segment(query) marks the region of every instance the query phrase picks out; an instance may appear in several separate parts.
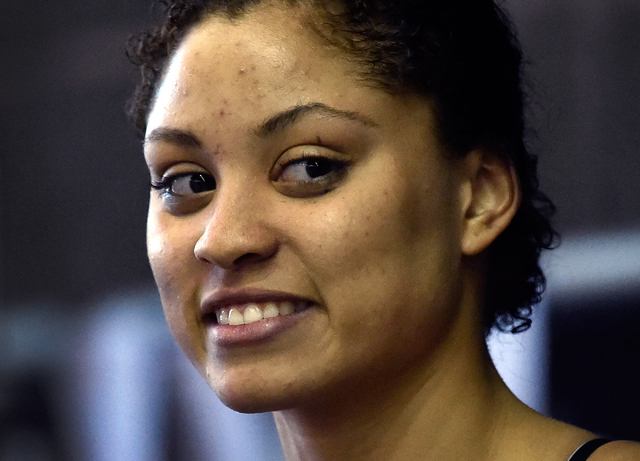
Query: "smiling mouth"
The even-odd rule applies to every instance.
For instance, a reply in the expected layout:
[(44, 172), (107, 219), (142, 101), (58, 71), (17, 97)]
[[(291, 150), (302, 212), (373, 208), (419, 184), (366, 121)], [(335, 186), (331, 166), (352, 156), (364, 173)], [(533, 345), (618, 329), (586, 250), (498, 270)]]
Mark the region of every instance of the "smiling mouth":
[(253, 302), (241, 305), (230, 306), (222, 308), (216, 309), (213, 316), (209, 316), (208, 320), (213, 321), (220, 325), (230, 325), (232, 326), (250, 324), (266, 319), (290, 315), (308, 308), (312, 303), (305, 301), (298, 302), (286, 301), (280, 302), (271, 302), (259, 303)]

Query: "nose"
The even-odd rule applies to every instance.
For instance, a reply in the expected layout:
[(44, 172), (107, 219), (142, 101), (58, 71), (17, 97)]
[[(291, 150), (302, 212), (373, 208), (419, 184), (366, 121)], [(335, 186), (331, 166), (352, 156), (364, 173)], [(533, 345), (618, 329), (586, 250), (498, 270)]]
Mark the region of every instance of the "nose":
[(263, 201), (259, 201), (254, 193), (241, 192), (236, 194), (220, 192), (214, 200), (211, 213), (206, 219), (202, 234), (198, 239), (194, 248), (195, 257), (200, 261), (213, 264), (228, 270), (232, 270), (267, 260), (277, 252), (278, 246), (278, 239), (275, 231), (268, 223), (268, 207)]

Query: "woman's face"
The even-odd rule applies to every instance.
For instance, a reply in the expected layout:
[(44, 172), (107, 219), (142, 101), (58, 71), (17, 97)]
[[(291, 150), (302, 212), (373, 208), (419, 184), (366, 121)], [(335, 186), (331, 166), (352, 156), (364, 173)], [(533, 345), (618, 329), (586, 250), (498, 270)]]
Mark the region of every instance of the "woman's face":
[(157, 190), (151, 192), (148, 226), (148, 253), (168, 322), (179, 344), (227, 405), (244, 412), (283, 409), (347, 392), (360, 392), (381, 379), (392, 385), (410, 370), (426, 365), (460, 309), (462, 208), (460, 196), (463, 182), (456, 162), (444, 156), (435, 137), (433, 115), (428, 103), (417, 97), (392, 96), (361, 81), (355, 65), (339, 52), (329, 48), (303, 24), (304, 11), (269, 5), (254, 8), (235, 21), (213, 16), (200, 23), (185, 37), (170, 62), (150, 115), (144, 154)]

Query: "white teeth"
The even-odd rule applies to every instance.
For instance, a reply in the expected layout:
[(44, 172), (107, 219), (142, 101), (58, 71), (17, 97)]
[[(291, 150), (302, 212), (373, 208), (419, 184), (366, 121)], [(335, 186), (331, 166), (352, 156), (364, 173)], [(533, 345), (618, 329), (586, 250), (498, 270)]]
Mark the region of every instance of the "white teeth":
[(288, 315), (293, 313), (295, 309), (294, 308), (294, 304), (288, 301), (287, 301), (280, 303), (280, 307), (279, 309), (280, 315)]
[(257, 305), (253, 304), (252, 305), (248, 305), (245, 309), (243, 316), (245, 325), (246, 324), (252, 323), (263, 319), (263, 312)]
[[(253, 323), (264, 319), (293, 314), (296, 310), (296, 306), (293, 302), (285, 301), (280, 303), (270, 302), (263, 305), (255, 304), (254, 303), (245, 305), (243, 310), (242, 306), (230, 309), (226, 308), (217, 310), (216, 313), (218, 324), (225, 325), (239, 325)], [(298, 310), (303, 309), (307, 303), (299, 303)]]
[(229, 312), (229, 324), (232, 325), (240, 325), (244, 323), (244, 319), (243, 315), (238, 309), (232, 308)]
[(265, 318), (271, 318), (280, 315), (280, 312), (277, 305), (274, 303), (270, 302), (265, 305), (263, 316)]

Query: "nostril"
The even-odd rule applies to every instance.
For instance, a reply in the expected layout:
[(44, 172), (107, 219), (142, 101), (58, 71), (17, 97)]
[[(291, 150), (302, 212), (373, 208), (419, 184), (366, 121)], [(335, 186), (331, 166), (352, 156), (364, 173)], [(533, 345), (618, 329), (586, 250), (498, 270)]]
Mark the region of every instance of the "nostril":
[(234, 261), (234, 265), (239, 266), (243, 266), (249, 264), (254, 264), (259, 262), (264, 259), (268, 258), (268, 256), (263, 255), (256, 253), (248, 253), (240, 256)]
[(279, 241), (277, 233), (273, 228), (253, 219), (240, 219), (236, 216), (224, 216), (219, 213), (208, 221), (202, 234), (198, 239), (193, 249), (196, 259), (201, 262), (215, 265), (225, 269), (235, 269), (239, 267), (257, 263), (268, 259), (278, 251)]

